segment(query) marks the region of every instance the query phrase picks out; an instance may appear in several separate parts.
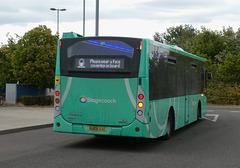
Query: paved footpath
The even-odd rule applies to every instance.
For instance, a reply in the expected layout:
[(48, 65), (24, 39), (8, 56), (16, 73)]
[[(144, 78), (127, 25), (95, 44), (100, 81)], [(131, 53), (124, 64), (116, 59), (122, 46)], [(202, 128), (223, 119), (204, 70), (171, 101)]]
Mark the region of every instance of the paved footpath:
[(53, 118), (54, 112), (53, 107), (23, 107), (9, 106), (1, 107), (0, 105), (0, 134), (10, 133), (15, 132), (40, 128), (48, 127), (52, 126), (53, 122)]

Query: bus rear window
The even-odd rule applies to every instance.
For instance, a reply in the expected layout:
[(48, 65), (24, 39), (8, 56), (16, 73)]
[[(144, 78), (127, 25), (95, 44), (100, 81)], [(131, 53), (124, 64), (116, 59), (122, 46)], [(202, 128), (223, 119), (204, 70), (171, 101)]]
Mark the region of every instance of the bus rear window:
[(77, 56), (75, 55), (80, 55), (97, 56), (95, 55), (102, 56), (108, 56), (106, 55), (112, 56), (116, 56), (123, 55), (127, 57), (132, 58), (133, 56), (134, 48), (125, 43), (121, 41), (113, 40), (87, 40), (83, 41), (80, 41), (67, 48), (68, 57)]
[(102, 72), (102, 73), (106, 72), (107, 73), (111, 72), (116, 73), (134, 73), (138, 72), (139, 62), (140, 55), (140, 51), (137, 51), (137, 47), (140, 43), (140, 39), (135, 39), (127, 38), (123, 38), (125, 39), (101, 37), (103, 38), (84, 38), (62, 39), (61, 62), (61, 71), (62, 75), (67, 76), (77, 76), (81, 77), (83, 75), (79, 73), (91, 73), (90, 75), (95, 72), (96, 73)]

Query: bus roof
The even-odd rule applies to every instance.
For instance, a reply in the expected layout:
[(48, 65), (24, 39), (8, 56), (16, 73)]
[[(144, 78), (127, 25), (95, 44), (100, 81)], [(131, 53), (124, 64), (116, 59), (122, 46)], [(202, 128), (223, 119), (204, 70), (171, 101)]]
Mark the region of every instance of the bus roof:
[(181, 48), (177, 46), (166, 44), (165, 44), (155, 41), (148, 39), (144, 39), (147, 40), (148, 40), (150, 44), (153, 44), (159, 46), (159, 47), (167, 49), (173, 52), (175, 52), (186, 56), (200, 61), (205, 62), (206, 62), (206, 59), (200, 57), (193, 54), (189, 53), (185, 51)]

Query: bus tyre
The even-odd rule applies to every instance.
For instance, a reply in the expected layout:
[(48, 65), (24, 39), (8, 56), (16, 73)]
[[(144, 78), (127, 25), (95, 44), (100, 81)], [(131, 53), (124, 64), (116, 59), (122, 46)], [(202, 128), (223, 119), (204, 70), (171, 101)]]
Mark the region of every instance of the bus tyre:
[(165, 136), (163, 137), (165, 141), (166, 140), (170, 139), (171, 135), (172, 136), (174, 124), (173, 121), (174, 121), (173, 118), (173, 114), (171, 111), (168, 116), (167, 125), (167, 132)]
[(198, 122), (201, 117), (201, 104), (199, 102), (197, 112), (197, 120)]

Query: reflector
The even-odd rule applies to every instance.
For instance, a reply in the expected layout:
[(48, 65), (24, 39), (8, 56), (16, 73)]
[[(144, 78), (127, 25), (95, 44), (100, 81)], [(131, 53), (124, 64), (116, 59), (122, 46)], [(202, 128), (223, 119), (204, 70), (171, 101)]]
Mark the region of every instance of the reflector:
[(135, 130), (137, 131), (135, 132), (137, 132), (141, 131), (140, 130), (137, 126)]
[(57, 105), (55, 108), (56, 111), (59, 111), (60, 109), (59, 105), (58, 107)]
[(138, 110), (137, 113), (139, 116), (142, 116), (143, 112), (142, 110)]

